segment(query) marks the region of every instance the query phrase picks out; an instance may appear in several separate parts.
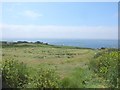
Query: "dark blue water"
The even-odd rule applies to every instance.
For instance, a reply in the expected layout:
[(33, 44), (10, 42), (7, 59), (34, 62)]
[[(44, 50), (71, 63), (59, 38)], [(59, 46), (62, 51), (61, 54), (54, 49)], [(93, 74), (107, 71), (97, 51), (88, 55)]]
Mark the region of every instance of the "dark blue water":
[(59, 45), (72, 46), (82, 47), (93, 48), (99, 48), (103, 47), (110, 48), (118, 48), (118, 40), (103, 40), (93, 39), (95, 40), (91, 39), (4, 39), (7, 41), (20, 41), (18, 40), (25, 41), (33, 41), (31, 42), (39, 41), (44, 42), (55, 45)]

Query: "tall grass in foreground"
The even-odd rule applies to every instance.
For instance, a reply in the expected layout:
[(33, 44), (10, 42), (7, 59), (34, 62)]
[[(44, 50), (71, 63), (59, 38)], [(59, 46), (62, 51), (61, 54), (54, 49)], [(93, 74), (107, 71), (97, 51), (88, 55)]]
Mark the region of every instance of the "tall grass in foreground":
[(75, 68), (75, 71), (70, 75), (72, 76), (67, 77), (62, 80), (62, 86), (66, 88), (107, 88), (107, 86), (104, 80), (105, 79), (102, 79), (98, 78), (97, 74), (96, 74), (91, 70), (90, 70), (87, 68)]
[(63, 87), (68, 88), (86, 88), (87, 86), (87, 85), (92, 78), (92, 75), (90, 71), (86, 69), (79, 68), (75, 68), (75, 72), (74, 70), (73, 74), (70, 75), (72, 76), (64, 78), (62, 82)]

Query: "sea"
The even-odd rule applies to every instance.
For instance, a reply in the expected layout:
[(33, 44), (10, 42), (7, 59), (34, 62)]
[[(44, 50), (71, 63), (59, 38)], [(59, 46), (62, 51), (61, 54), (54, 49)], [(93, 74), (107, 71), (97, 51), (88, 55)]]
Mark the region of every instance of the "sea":
[(96, 48), (94, 49), (103, 47), (108, 48), (118, 48), (118, 40), (109, 40), (95, 39), (42, 39), (44, 38), (40, 39), (42, 38), (38, 38), (36, 39), (5, 39), (2, 41), (11, 41), (9, 42), (14, 41), (23, 41), (34, 42), (38, 41), (46, 43), (53, 45), (71, 46), (79, 47), (88, 48)]

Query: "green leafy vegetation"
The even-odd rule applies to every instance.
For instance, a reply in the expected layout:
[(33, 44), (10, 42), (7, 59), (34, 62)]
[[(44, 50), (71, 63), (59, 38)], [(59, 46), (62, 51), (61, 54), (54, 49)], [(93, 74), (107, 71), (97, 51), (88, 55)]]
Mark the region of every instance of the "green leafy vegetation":
[(59, 77), (55, 74), (54, 70), (50, 69), (46, 70), (47, 69), (43, 69), (41, 68), (37, 70), (37, 74), (36, 74), (32, 77), (28, 74), (30, 74), (28, 66), (27, 68), (26, 65), (15, 60), (11, 59), (8, 60), (5, 60), (3, 64), (3, 68), (2, 72), (3, 78), (3, 87), (14, 88), (26, 88), (30, 87), (37, 88), (56, 88), (60, 87), (60, 85), (59, 87), (60, 83), (58, 79)]
[[(97, 58), (95, 55), (95, 59), (90, 62), (90, 66), (94, 71), (96, 73), (101, 77), (102, 77), (108, 82), (108, 86), (111, 87), (116, 88), (114, 87), (118, 87), (118, 59), (119, 61), (118, 55), (118, 51), (116, 50), (109, 49), (105, 51), (102, 51), (102, 54), (100, 51), (97, 55)], [(99, 57), (98, 55), (99, 53)]]
[(58, 76), (56, 75), (54, 70), (50, 69), (44, 70), (46, 69), (41, 68), (40, 69), (37, 73), (38, 74), (34, 76), (33, 81), (33, 86), (36, 88), (60, 88), (60, 81)]
[(75, 68), (73, 73), (70, 73), (72, 74), (68, 77), (65, 77), (62, 81), (62, 83), (63, 87), (68, 88), (107, 88), (106, 81), (105, 83), (104, 79), (98, 77), (97, 74), (96, 74), (91, 70), (90, 70), (87, 68)]
[(3, 85), (6, 85), (2, 87), (6, 87), (5, 86), (7, 87), (18, 88), (25, 88), (27, 83), (28, 83), (28, 77), (29, 77), (26, 65), (22, 63), (18, 63), (18, 61), (11, 59), (7, 60), (4, 60), (3, 62), (3, 66), (2, 75)]
[[(90, 72), (86, 69), (78, 68), (76, 68), (74, 72), (75, 73), (72, 73), (70, 77), (68, 77), (64, 78), (62, 83), (63, 85), (63, 87), (68, 88), (72, 88), (70, 87), (75, 88), (85, 88), (86, 87), (86, 83), (87, 85), (91, 78), (91, 73), (88, 73)], [(87, 71), (86, 72), (86, 70), (87, 70)]]
[(2, 67), (3, 81), (4, 87), (17, 88), (109, 88), (107, 87), (117, 88), (119, 83), (118, 72), (118, 53), (117, 49), (99, 49), (101, 50), (96, 49), (78, 48), (76, 47), (58, 46), (34, 43), (24, 43), (5, 45), (3, 45), (2, 54)]

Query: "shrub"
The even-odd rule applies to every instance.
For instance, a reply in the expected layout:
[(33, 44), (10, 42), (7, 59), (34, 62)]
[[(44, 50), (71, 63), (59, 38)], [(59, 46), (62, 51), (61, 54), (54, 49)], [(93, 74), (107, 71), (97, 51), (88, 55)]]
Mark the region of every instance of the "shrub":
[(109, 50), (103, 54), (101, 54), (101, 55), (90, 62), (90, 68), (92, 68), (97, 74), (105, 79), (107, 80), (105, 81), (107, 81), (109, 86), (114, 88), (117, 87), (118, 87), (118, 59), (119, 61), (118, 56), (118, 51), (113, 50), (115, 51)]
[(53, 69), (46, 69), (40, 68), (38, 72), (36, 73), (38, 74), (33, 77), (33, 86), (36, 88), (56, 88), (60, 87), (60, 83), (59, 78), (55, 73)]
[(9, 87), (10, 88), (25, 88), (27, 83), (28, 83), (28, 73), (26, 65), (22, 63), (18, 63), (18, 61), (13, 59), (6, 59), (8, 60), (3, 60), (3, 65), (2, 76), (3, 88)]
[(30, 75), (31, 75), (29, 71), (30, 70), (34, 70), (32, 67), (31, 69), (26, 66), (27, 65), (21, 62), (16, 61), (18, 60), (10, 59), (6, 59), (8, 60), (3, 60), (2, 78), (3, 89), (4, 88), (29, 88), (27, 87), (34, 88), (56, 88), (60, 87), (60, 82), (59, 77), (58, 77), (53, 69), (47, 69), (49, 70), (41, 68), (39, 69), (38, 70), (35, 75), (34, 73), (31, 77)]

